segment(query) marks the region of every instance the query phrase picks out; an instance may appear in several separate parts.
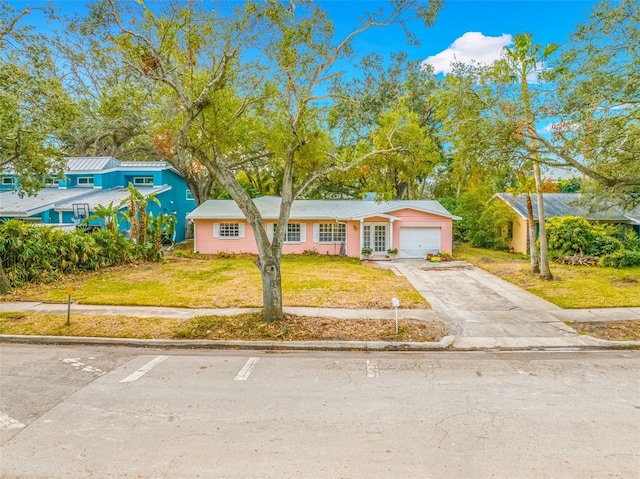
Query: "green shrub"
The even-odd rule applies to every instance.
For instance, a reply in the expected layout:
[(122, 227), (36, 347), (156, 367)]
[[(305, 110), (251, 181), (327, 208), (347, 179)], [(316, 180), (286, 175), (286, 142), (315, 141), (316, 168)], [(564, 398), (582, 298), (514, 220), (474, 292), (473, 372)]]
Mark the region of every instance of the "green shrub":
[(12, 286), (19, 286), (27, 283), (50, 282), (55, 280), (63, 273), (74, 273), (94, 270), (101, 267), (120, 264), (133, 258), (133, 244), (119, 233), (102, 230), (92, 233), (87, 233), (82, 230), (66, 232), (51, 226), (29, 224), (19, 220), (12, 219), (0, 223), (0, 260)]
[(500, 250), (506, 250), (508, 238), (506, 237), (507, 227), (510, 222), (514, 221), (515, 217), (513, 211), (501, 201), (494, 201), (487, 206), (478, 218), (475, 230), (471, 232), (470, 240), (472, 246), (482, 248), (486, 248)]
[(564, 217), (554, 217), (547, 220), (547, 228), (548, 248), (550, 257), (557, 258), (564, 256), (571, 256), (579, 254), (591, 256), (602, 256), (611, 254), (624, 248), (623, 243), (616, 237), (620, 235), (620, 231), (615, 225), (593, 224), (581, 217), (566, 216)]
[(621, 250), (614, 253), (603, 256), (600, 261), (600, 265), (607, 267), (622, 268), (640, 266), (640, 251), (625, 250)]

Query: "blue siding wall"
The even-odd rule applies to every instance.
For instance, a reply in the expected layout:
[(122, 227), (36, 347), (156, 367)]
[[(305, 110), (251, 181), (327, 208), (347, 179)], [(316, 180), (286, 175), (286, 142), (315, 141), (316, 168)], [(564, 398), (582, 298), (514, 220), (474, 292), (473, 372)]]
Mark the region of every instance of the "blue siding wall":
[[(89, 195), (92, 189), (110, 190), (116, 188), (126, 188), (130, 182), (136, 186), (154, 187), (171, 186), (170, 190), (158, 194), (157, 198), (161, 203), (160, 207), (154, 204), (149, 205), (148, 212), (156, 216), (160, 213), (176, 215), (176, 227), (175, 240), (179, 242), (184, 240), (186, 236), (186, 215), (196, 208), (196, 202), (192, 199), (187, 199), (187, 185), (185, 179), (168, 168), (158, 168), (157, 163), (152, 170), (146, 170), (142, 168), (119, 167), (101, 172), (94, 171), (85, 173), (76, 171), (72, 174), (67, 173), (58, 183), (58, 189), (83, 188)], [(44, 224), (57, 223), (74, 224), (73, 211), (63, 211), (61, 215), (54, 209), (55, 205), (52, 201), (51, 209), (31, 216), (31, 219), (40, 219)], [(82, 184), (78, 184), (78, 178), (93, 178), (93, 184), (86, 182)], [(14, 185), (3, 185), (0, 181), (0, 190), (12, 190)], [(120, 229), (124, 231), (130, 227), (124, 220)], [(149, 178), (137, 184), (133, 183), (136, 178)], [(101, 224), (101, 220), (95, 220), (89, 224)]]

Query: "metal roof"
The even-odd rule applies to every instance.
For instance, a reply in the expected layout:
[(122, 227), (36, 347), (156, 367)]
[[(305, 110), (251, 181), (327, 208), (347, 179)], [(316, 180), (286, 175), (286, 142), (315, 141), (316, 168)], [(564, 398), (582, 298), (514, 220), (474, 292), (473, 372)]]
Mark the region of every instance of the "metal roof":
[[(97, 205), (107, 206), (112, 202), (116, 207), (131, 194), (127, 188), (117, 188), (106, 190), (94, 190), (94, 193), (81, 199), (81, 203), (89, 205), (89, 210), (93, 211)], [(153, 193), (158, 194), (171, 190), (171, 186), (164, 186), (159, 188), (149, 187), (137, 187), (136, 190), (146, 197)], [(73, 211), (73, 205), (79, 201), (67, 201), (65, 202), (56, 202), (54, 209), (57, 211)], [(161, 205), (167, 207), (169, 205)]]
[(66, 159), (67, 168), (66, 168), (65, 173), (85, 172), (94, 171), (102, 171), (119, 167), (120, 163), (116, 158), (110, 157), (71, 157)]
[(121, 162), (120, 167), (124, 169), (162, 169), (169, 168), (170, 164), (167, 162), (152, 162), (134, 161), (136, 162), (130, 161), (132, 162)]
[(37, 196), (28, 196), (26, 195), (21, 198), (15, 191), (6, 191), (0, 192), (0, 216), (25, 217), (31, 216), (42, 212), (52, 208), (58, 202), (75, 201), (86, 197), (92, 194), (96, 190), (85, 188), (62, 189), (54, 188), (44, 188), (38, 192)]
[[(290, 219), (296, 220), (315, 219), (337, 219), (341, 220), (372, 217), (408, 208), (449, 218), (460, 219), (452, 215), (437, 201), (429, 200), (376, 202), (370, 201), (346, 200), (295, 200), (292, 205)], [(208, 200), (186, 216), (191, 219), (241, 219), (245, 217), (234, 200)], [(279, 216), (281, 197), (266, 196), (253, 199), (263, 219), (270, 219), (277, 220)]]
[[(105, 190), (89, 188), (74, 188), (70, 189), (44, 188), (35, 196), (25, 196), (21, 198), (15, 191), (6, 191), (0, 192), (0, 217), (29, 217), (51, 209), (58, 211), (73, 211), (73, 204), (79, 203), (88, 204), (91, 211), (99, 204), (106, 206), (113, 201), (115, 206), (129, 195), (128, 188), (120, 188)], [(164, 186), (159, 188), (149, 187), (136, 188), (145, 197), (153, 193), (158, 194), (170, 190), (171, 186)]]
[[(583, 201), (583, 196), (579, 193), (545, 193), (543, 196), (545, 217), (548, 218), (558, 216), (581, 216), (588, 220), (601, 221), (614, 221), (625, 222), (631, 219), (618, 207), (602, 202), (597, 205), (590, 205)], [(523, 218), (527, 219), (526, 199), (526, 195), (513, 195), (509, 193), (499, 193), (495, 195), (510, 206)], [(533, 207), (534, 220), (538, 220), (537, 195), (533, 194), (531, 196)]]

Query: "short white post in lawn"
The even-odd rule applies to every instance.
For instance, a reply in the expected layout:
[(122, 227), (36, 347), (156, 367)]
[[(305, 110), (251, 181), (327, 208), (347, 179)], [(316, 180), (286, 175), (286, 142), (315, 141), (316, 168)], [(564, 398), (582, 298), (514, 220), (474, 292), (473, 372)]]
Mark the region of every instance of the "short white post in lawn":
[(399, 299), (394, 297), (393, 299), (392, 297), (392, 305), (395, 309), (396, 332), (396, 334), (397, 336), (399, 332), (398, 323), (398, 308), (400, 304)]

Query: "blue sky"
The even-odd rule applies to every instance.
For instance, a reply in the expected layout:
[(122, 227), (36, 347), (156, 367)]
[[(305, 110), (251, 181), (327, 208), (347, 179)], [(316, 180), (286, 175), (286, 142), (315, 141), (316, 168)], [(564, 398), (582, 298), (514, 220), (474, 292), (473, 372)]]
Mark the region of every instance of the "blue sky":
[[(406, 51), (412, 60), (424, 60), (430, 57), (429, 62), (435, 66), (437, 72), (446, 71), (454, 55), (461, 60), (469, 58), (489, 61), (496, 58), (504, 45), (508, 45), (513, 34), (529, 32), (533, 34), (535, 42), (545, 45), (549, 43), (565, 43), (577, 24), (585, 21), (593, 8), (599, 2), (592, 0), (444, 0), (445, 5), (439, 14), (433, 27), (427, 28), (417, 23), (412, 24), (412, 31), (420, 38), (421, 47), (407, 46), (403, 34), (395, 29), (381, 29), (366, 35), (359, 39), (356, 46), (360, 53), (375, 51), (384, 55), (396, 51)], [(365, 0), (355, 1), (323, 0), (323, 4), (336, 24), (336, 31), (353, 27), (360, 12), (365, 8), (380, 6), (383, 2)]]
[[(358, 56), (376, 51), (384, 56), (397, 51), (407, 51), (411, 60), (429, 60), (435, 67), (437, 72), (445, 72), (454, 55), (460, 60), (471, 58), (488, 61), (496, 58), (503, 46), (509, 44), (512, 34), (528, 32), (533, 33), (535, 42), (543, 44), (565, 42), (578, 23), (584, 21), (597, 2), (593, 0), (444, 0), (445, 5), (438, 16), (434, 27), (427, 28), (417, 22), (410, 24), (411, 30), (419, 37), (421, 47), (408, 46), (402, 33), (396, 28), (380, 29), (362, 35), (355, 44)], [(387, 2), (380, 0), (320, 0), (334, 22), (337, 34), (345, 35), (357, 25), (357, 19), (365, 9), (373, 10), (382, 6)], [(85, 0), (52, 0), (63, 14), (84, 13)], [(47, 2), (46, 0), (7, 0), (16, 8), (23, 8), (27, 4), (33, 7)], [(31, 16), (30, 22), (37, 21), (37, 13)]]

